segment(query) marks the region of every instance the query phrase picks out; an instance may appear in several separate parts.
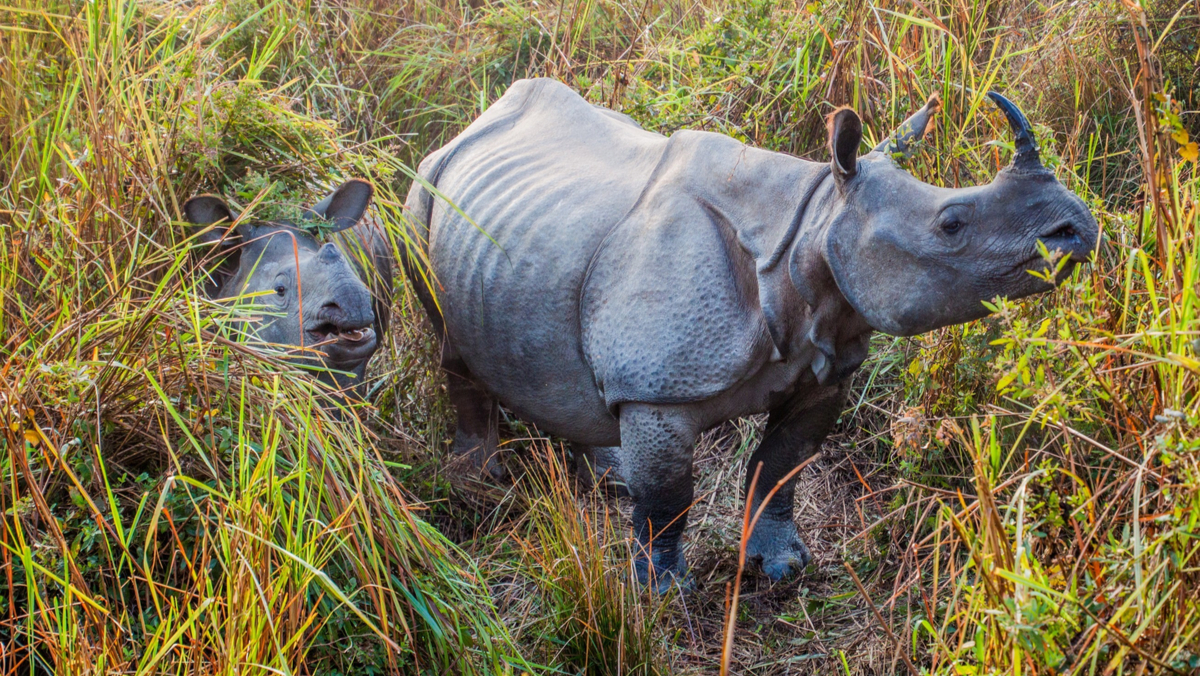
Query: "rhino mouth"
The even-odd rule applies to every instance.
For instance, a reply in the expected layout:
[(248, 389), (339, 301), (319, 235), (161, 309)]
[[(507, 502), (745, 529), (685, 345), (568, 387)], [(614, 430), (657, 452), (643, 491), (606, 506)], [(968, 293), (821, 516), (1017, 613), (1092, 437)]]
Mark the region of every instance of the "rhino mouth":
[(306, 331), (314, 343), (311, 347), (321, 350), (335, 363), (350, 363), (360, 361), (370, 356), (376, 347), (377, 339), (376, 334), (371, 326), (340, 326), (331, 322), (323, 322)]
[[(1010, 300), (1044, 292), (1060, 284), (1070, 277), (1075, 267), (1082, 264), (1075, 252), (1051, 248), (1052, 256), (1049, 261), (1038, 252), (1012, 267), (1007, 276), (1015, 281), (1016, 289), (1008, 294)], [(1069, 260), (1055, 275), (1052, 284), (1044, 277), (1064, 258)]]

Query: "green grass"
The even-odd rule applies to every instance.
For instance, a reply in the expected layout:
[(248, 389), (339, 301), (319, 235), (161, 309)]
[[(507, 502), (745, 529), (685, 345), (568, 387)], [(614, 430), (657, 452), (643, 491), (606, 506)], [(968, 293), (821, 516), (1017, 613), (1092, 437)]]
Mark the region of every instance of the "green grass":
[(666, 609), (665, 600), (638, 587), (633, 569), (630, 543), (617, 519), (600, 505), (578, 506), (574, 481), (550, 446), (531, 448), (531, 467), (522, 485), (528, 493), (524, 507), (529, 523), (525, 536), (518, 539), (522, 557), (535, 573), (543, 618), (536, 632), (553, 648), (546, 660), (569, 673), (650, 676), (669, 673), (663, 666), (661, 642), (655, 628)]
[[(1196, 140), (1200, 138), (1200, 8), (1184, 0), (1072, 3), (984, 0), (769, 2), (393, 2), (304, 3), (250, 0), (195, 5), (153, 0), (20, 0), (0, 7), (0, 665), (2, 673), (566, 673), (715, 673), (724, 660), (734, 673), (904, 673), (907, 658), (928, 674), (1193, 673), (1200, 668), (1200, 319)], [(520, 76), (549, 75), (665, 134), (681, 128), (717, 130), (758, 146), (825, 161), (824, 115), (837, 104), (854, 105), (877, 140), (934, 92), (946, 103), (911, 172), (934, 184), (987, 182), (1012, 151), (1006, 125), (983, 95), (993, 88), (1022, 104), (1059, 179), (1091, 204), (1104, 232), (1095, 260), (1049, 296), (999, 305), (993, 318), (911, 339), (876, 338), (841, 424), (819, 460), (801, 474), (797, 516), (817, 561), (800, 582), (773, 586), (738, 565), (740, 477), (762, 421), (728, 423), (701, 441), (688, 550), (698, 590), (656, 599), (629, 582), (625, 513), (613, 503), (576, 489), (553, 442), (510, 420), (514, 487), (478, 487), (444, 468), (451, 415), (436, 367), (437, 347), (408, 287), (402, 283), (368, 403), (343, 412), (294, 367), (240, 335), (246, 310), (211, 305), (199, 293), (178, 208), (193, 193), (215, 190), (261, 215), (286, 213), (348, 176), (368, 177), (378, 189), (375, 215), (402, 246), (401, 207), (415, 162), (455, 134)]]

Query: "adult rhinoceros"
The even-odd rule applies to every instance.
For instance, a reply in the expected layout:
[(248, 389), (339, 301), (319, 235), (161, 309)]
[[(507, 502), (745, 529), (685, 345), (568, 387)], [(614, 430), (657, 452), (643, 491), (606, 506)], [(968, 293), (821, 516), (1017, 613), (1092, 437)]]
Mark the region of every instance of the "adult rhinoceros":
[(289, 222), (240, 221), (238, 216), (219, 196), (206, 194), (191, 198), (182, 206), (185, 217), (192, 225), (209, 273), (208, 296), (227, 299), (249, 296), (263, 311), (260, 320), (249, 329), (260, 342), (290, 348), (295, 362), (317, 368), (319, 378), (339, 388), (356, 390), (361, 396), (366, 367), (388, 325), (392, 290), (392, 250), (379, 223), (363, 218), (374, 192), (367, 181), (351, 179), (305, 213), (308, 219), (327, 221), (333, 241), (321, 243), (310, 230)]
[[(1088, 257), (1097, 240), (1098, 226), (1086, 206), (1042, 166), (1030, 127), (1019, 109), (999, 95), (989, 95), (1004, 111), (1017, 140), (1014, 160), (990, 185), (952, 190), (922, 183), (892, 161), (923, 134), (937, 101), (931, 101), (877, 149), (858, 158), (862, 127), (854, 111), (840, 108), (827, 118), (832, 161), (825, 165), (751, 147), (717, 133), (681, 131), (667, 137), (644, 130), (626, 116), (591, 105), (564, 85), (550, 80), (519, 81), (461, 134), (425, 159), (406, 203), (416, 239), (426, 250), (410, 252), (409, 275), (417, 276), (413, 257), (428, 261), (437, 301), (423, 290), (425, 308), (444, 340), (442, 361), (459, 418), (453, 449), (489, 464), (496, 450), (498, 401), (542, 430), (585, 446), (618, 448), (597, 455), (616, 463), (635, 502), (632, 521), (642, 549), (635, 562), (640, 577), (662, 586), (686, 571), (679, 543), (692, 497), (692, 448), (700, 432), (731, 418), (769, 411), (767, 430), (748, 467), (762, 466), (753, 505), (820, 445), (842, 408), (850, 376), (866, 357), (871, 332), (909, 336), (986, 315), (982, 300), (1021, 297), (1053, 288), (1027, 271), (1048, 268), (1037, 243), (1071, 257), (1061, 275)], [(793, 494), (790, 483), (771, 499), (747, 546), (775, 580), (802, 569), (811, 558), (792, 521)], [(454, 205), (435, 198), (428, 185)]]

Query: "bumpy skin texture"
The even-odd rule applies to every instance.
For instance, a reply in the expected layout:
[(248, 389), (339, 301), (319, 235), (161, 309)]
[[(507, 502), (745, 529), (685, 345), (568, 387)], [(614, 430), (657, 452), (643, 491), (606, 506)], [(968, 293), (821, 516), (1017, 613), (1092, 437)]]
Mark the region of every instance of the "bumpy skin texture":
[(391, 248), (380, 224), (364, 216), (373, 191), (368, 183), (352, 179), (310, 210), (311, 215), (329, 219), (337, 229), (323, 245), (308, 231), (289, 223), (248, 222), (229, 229), (236, 216), (220, 198), (209, 194), (193, 198), (184, 205), (185, 217), (192, 223), (199, 242), (198, 253), (207, 265), (211, 280), (207, 293), (214, 299), (245, 299), (263, 309), (263, 319), (249, 329), (258, 341), (287, 349), (290, 361), (313, 367), (319, 378), (340, 389), (362, 395), (367, 364), (388, 329), (393, 273)]
[[(718, 134), (682, 131), (668, 138), (644, 130), (622, 115), (589, 104), (565, 86), (550, 80), (519, 81), (461, 135), (423, 161), (406, 205), (415, 243), (404, 264), (440, 336), (451, 396), (461, 414), (454, 448), (493, 470), (497, 402), (546, 431), (593, 450), (594, 466), (622, 478), (635, 502), (634, 525), (642, 546), (636, 569), (660, 586), (685, 572), (680, 543), (692, 494), (691, 454), (700, 432), (730, 418), (769, 411), (771, 422), (750, 467), (763, 463), (755, 502), (819, 447), (843, 405), (847, 379), (865, 358), (872, 330), (908, 335), (984, 315), (983, 299), (1029, 295), (1052, 287), (1025, 272), (1047, 266), (1036, 254), (1038, 240), (1082, 262), (1097, 241), (1096, 223), (1084, 205), (1046, 173), (1005, 171), (991, 185), (954, 191), (920, 183), (879, 151), (857, 158), (862, 128), (852, 111), (842, 109), (829, 119), (834, 160), (826, 165), (755, 149)], [(772, 579), (802, 570), (809, 557), (792, 520), (791, 482), (772, 499), (748, 546)]]

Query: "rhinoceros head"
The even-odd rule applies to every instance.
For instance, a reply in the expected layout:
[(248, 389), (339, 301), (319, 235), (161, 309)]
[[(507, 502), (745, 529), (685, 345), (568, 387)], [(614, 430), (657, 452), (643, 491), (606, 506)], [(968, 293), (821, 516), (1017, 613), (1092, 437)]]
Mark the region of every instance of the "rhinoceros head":
[(1086, 261), (1097, 243), (1098, 225), (1084, 202), (1058, 182), (1041, 161), (1034, 136), (1024, 115), (1015, 105), (994, 92), (989, 95), (1005, 114), (1015, 137), (1015, 157), (990, 184), (956, 190), (923, 183), (895, 163), (894, 154), (910, 152), (913, 142), (922, 136), (939, 104), (934, 98), (872, 152), (857, 158), (862, 126), (856, 114), (847, 108), (837, 111), (829, 118), (832, 171), (838, 189), (824, 242), (824, 256), (841, 292), (874, 329), (894, 335), (912, 335), (982, 317), (989, 312), (981, 302), (1000, 296), (1018, 298), (1052, 289), (1053, 265), (1043, 254), (1040, 244), (1054, 256), (1068, 258), (1054, 281), (1061, 281), (1076, 264)]
[[(375, 320), (370, 292), (340, 249), (332, 243), (320, 243), (309, 231), (284, 222), (259, 222), (237, 223), (238, 218), (223, 199), (214, 195), (199, 195), (188, 200), (182, 209), (188, 221), (198, 227), (198, 242), (213, 248), (206, 251), (210, 276), (209, 295), (221, 298), (247, 296), (264, 309), (262, 319), (252, 330), (260, 341), (281, 346), (317, 349), (323, 356), (314, 359), (311, 351), (306, 361), (318, 361), (338, 370), (351, 371), (365, 365), (378, 343), (373, 327)], [(351, 179), (306, 214), (328, 220), (334, 232), (353, 227), (364, 215), (374, 191), (369, 183)]]

